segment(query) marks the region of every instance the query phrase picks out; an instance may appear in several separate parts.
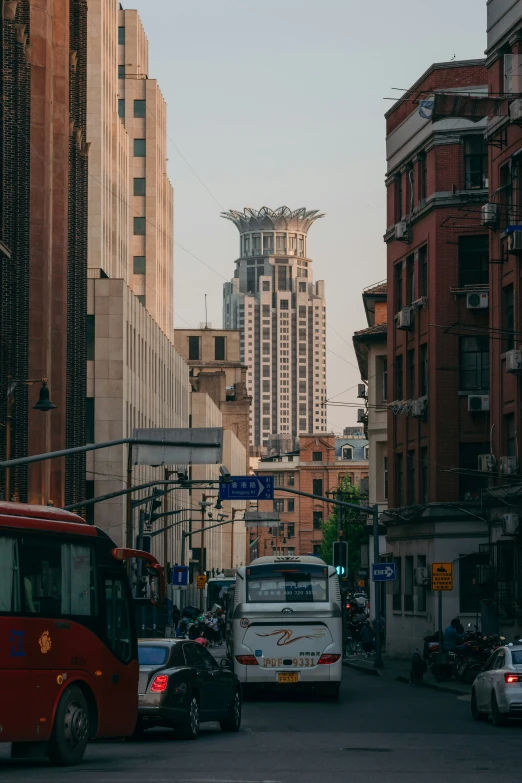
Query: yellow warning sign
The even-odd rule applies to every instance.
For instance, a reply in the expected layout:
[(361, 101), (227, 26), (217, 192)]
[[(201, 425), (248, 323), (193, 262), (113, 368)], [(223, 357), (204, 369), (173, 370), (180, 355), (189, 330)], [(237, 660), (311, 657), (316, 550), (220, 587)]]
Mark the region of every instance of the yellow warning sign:
[(451, 562), (449, 563), (433, 563), (431, 566), (431, 582), (432, 590), (437, 591), (451, 591), (453, 588), (453, 567)]
[(206, 575), (198, 575), (197, 578), (197, 589), (204, 589), (207, 583), (207, 579)]

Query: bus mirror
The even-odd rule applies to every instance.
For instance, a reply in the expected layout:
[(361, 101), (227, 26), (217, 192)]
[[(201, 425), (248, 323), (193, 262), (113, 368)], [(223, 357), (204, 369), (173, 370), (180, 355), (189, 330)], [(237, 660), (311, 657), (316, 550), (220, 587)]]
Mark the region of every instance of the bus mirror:
[(163, 575), (160, 565), (156, 566), (148, 566), (147, 570), (149, 578), (150, 596), (151, 603), (155, 606), (160, 606), (162, 603), (164, 595), (164, 584)]

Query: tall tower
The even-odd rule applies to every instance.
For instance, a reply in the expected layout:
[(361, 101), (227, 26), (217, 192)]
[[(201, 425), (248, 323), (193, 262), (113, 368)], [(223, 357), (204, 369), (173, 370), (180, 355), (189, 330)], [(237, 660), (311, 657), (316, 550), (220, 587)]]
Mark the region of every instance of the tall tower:
[(252, 443), (254, 447), (266, 446), (272, 436), (295, 437), (303, 433), (326, 432), (326, 370), (325, 353), (326, 349), (324, 281), (313, 282), (311, 259), (307, 255), (307, 233), (312, 223), (324, 215), (303, 208), (293, 211), (286, 206), (273, 210), (264, 206), (258, 211), (246, 207), (243, 212), (230, 211), (221, 214), (236, 225), (240, 234), (240, 253), (232, 281), (224, 284), (223, 328), (241, 330), (241, 361), (248, 365), (247, 382), (248, 393), (252, 398), (251, 421)]

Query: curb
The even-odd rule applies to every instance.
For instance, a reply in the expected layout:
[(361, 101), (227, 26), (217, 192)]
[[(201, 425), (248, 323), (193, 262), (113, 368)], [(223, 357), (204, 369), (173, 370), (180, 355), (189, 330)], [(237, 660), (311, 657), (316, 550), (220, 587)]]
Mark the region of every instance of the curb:
[[(436, 685), (436, 684), (428, 682), (423, 682), (423, 686), (432, 690), (448, 693), (459, 696), (467, 696), (471, 695), (471, 689), (469, 692), (449, 686)], [(400, 675), (395, 678), (398, 682), (409, 684), (409, 678)]]
[(343, 667), (351, 668), (369, 675), (372, 676), (383, 677), (382, 673), (377, 669), (365, 666), (349, 661), (343, 661)]

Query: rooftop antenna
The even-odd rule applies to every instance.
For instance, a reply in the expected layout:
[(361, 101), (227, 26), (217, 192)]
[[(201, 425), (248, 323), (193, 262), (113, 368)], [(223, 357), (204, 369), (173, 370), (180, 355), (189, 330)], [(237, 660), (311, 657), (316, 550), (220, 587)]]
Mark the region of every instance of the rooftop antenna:
[(208, 326), (208, 322), (207, 305), (207, 295), (205, 292), (204, 296), (205, 300), (205, 327), (207, 330)]

